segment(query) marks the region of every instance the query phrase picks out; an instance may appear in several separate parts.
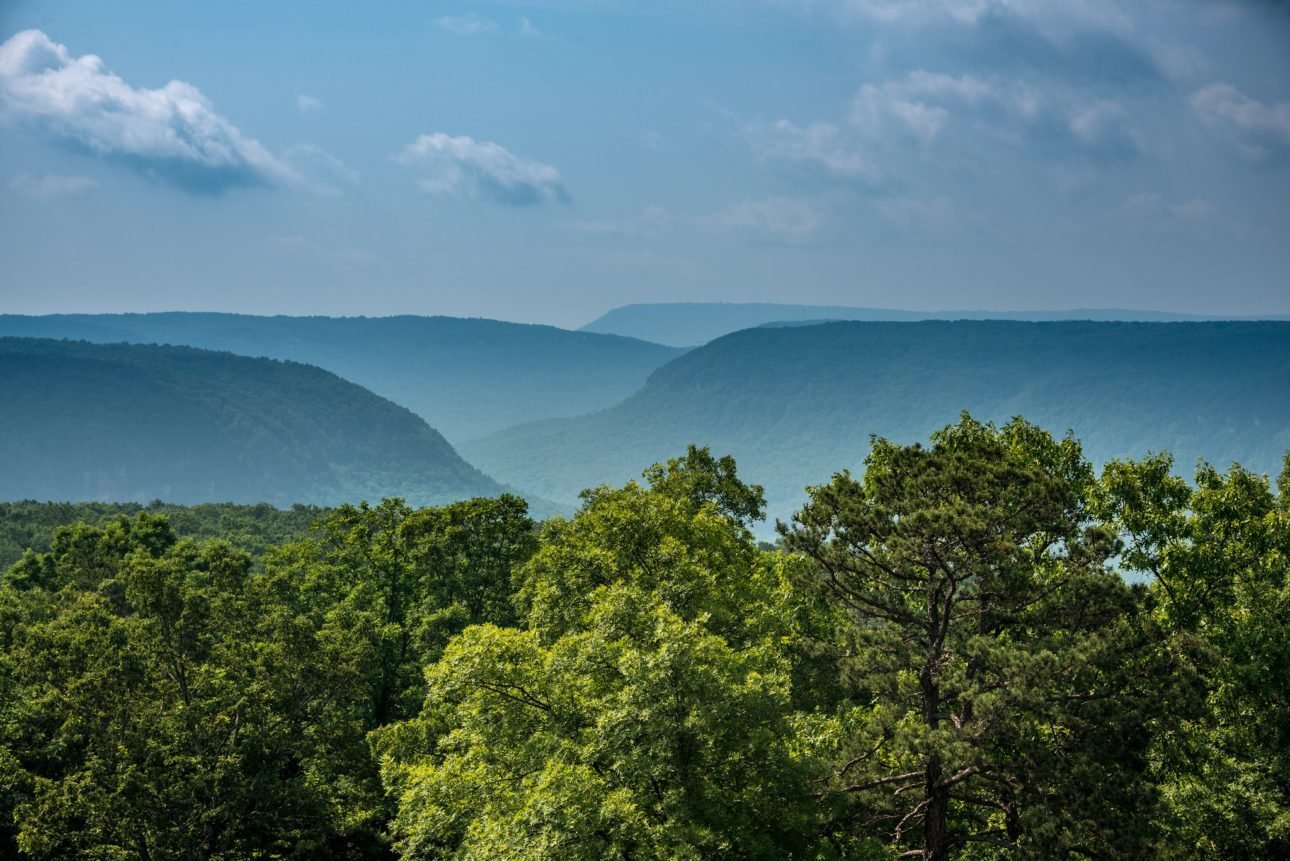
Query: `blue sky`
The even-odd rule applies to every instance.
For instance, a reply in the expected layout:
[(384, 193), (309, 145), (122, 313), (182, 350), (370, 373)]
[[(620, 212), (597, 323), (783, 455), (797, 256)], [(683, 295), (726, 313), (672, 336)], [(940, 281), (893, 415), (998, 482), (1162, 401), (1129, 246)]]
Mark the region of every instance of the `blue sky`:
[(22, 313), (189, 310), (308, 314), (447, 314), (578, 325), (621, 303), (652, 301), (782, 301), (926, 309), (1129, 307), (1204, 313), (1290, 314), (1290, 10), (1286, 3), (1069, 0), (848, 0), (425, 2), (33, 2), (8, 0), (0, 18), (0, 311)]

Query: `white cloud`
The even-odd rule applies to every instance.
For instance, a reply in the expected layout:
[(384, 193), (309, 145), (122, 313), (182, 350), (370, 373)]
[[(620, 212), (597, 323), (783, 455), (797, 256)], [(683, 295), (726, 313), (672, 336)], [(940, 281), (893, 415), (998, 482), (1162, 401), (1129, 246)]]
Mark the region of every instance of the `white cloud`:
[(704, 220), (708, 226), (721, 230), (739, 232), (749, 232), (777, 238), (790, 242), (801, 242), (810, 238), (825, 223), (822, 215), (810, 202), (800, 199), (772, 196), (761, 200), (751, 200), (734, 203), (724, 211)]
[(33, 199), (42, 200), (75, 196), (87, 193), (98, 186), (98, 182), (90, 177), (45, 174), (40, 176), (23, 173), (15, 176), (9, 184), (12, 189)]
[(1085, 102), (1072, 106), (1067, 115), (1067, 125), (1074, 138), (1085, 147), (1090, 149), (1121, 148), (1127, 151), (1140, 151), (1142, 147), (1135, 132), (1130, 129), (1128, 112), (1118, 102), (1102, 99)]
[(918, 70), (901, 79), (862, 85), (853, 102), (852, 121), (859, 130), (876, 139), (887, 139), (894, 132), (908, 136), (925, 146), (939, 140), (954, 124), (964, 124), (1000, 140), (1022, 142), (1056, 151), (1111, 158), (1131, 157), (1145, 149), (1127, 111), (1116, 101), (1089, 97), (1059, 88), (1042, 93), (1027, 83), (995, 77), (954, 76)]
[(817, 168), (833, 177), (874, 181), (878, 178), (878, 172), (857, 149), (844, 142), (838, 127), (821, 121), (801, 128), (784, 118), (771, 124), (751, 124), (745, 127), (744, 135), (760, 159), (771, 161), (777, 161)]
[(947, 23), (972, 26), (989, 17), (1006, 15), (1025, 20), (1041, 22), (1047, 27), (1066, 26), (1092, 27), (1119, 32), (1132, 30), (1132, 23), (1116, 0), (786, 0), (792, 5), (829, 11), (844, 18), (861, 18), (885, 24), (916, 26), (943, 24)]
[(218, 192), (234, 186), (295, 184), (301, 180), (293, 168), (216, 112), (208, 99), (194, 86), (175, 80), (158, 89), (136, 89), (105, 69), (101, 58), (90, 54), (74, 58), (65, 46), (54, 42), (38, 29), (17, 33), (0, 46), (0, 116), (8, 122), (28, 124), (56, 140), (96, 154), (127, 162), (136, 168), (194, 191)]
[(543, 163), (518, 157), (497, 143), (489, 141), (477, 141), (469, 136), (453, 136), (439, 132), (422, 136), (394, 156), (397, 163), (421, 168), (429, 174), (418, 181), (418, 186), (428, 194), (443, 197), (487, 197), (507, 205), (531, 205), (566, 200), (567, 196), (556, 168)]
[(544, 34), (536, 27), (528, 17), (522, 16), (517, 19), (519, 34), (523, 37), (528, 38), (539, 39), (544, 38)]
[(1193, 108), (1201, 118), (1212, 126), (1220, 128), (1233, 136), (1243, 156), (1254, 161), (1264, 160), (1277, 151), (1290, 150), (1290, 101), (1267, 104), (1251, 98), (1230, 84), (1220, 82), (1211, 84), (1195, 92), (1190, 99)]
[(322, 110), (325, 104), (319, 99), (313, 96), (306, 94), (298, 94), (296, 101), (297, 111), (302, 114)]
[(482, 35), (494, 33), (498, 30), (498, 24), (491, 19), (480, 16), (474, 13), (470, 13), (462, 16), (444, 16), (436, 19), (435, 24), (440, 28), (459, 36), (467, 36)]
[(956, 76), (915, 70), (905, 78), (875, 84), (869, 83), (862, 86), (853, 100), (852, 120), (860, 129), (879, 136), (893, 124), (925, 145), (938, 138), (950, 122), (953, 113), (970, 113), (991, 110), (1024, 117), (1033, 115), (1037, 110), (1037, 96), (1028, 87), (1018, 84), (1001, 85), (972, 75)]
[(318, 146), (310, 144), (296, 144), (285, 149), (283, 153), (284, 160), (291, 165), (292, 169), (304, 184), (313, 192), (324, 195), (339, 194), (346, 186), (355, 186), (359, 184), (359, 174), (348, 166), (340, 159)]

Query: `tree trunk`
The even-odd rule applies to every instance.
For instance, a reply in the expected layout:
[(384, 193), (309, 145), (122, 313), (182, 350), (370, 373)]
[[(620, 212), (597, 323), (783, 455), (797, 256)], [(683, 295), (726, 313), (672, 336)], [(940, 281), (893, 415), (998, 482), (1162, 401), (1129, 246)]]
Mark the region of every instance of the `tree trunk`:
[(943, 777), (941, 762), (938, 754), (933, 753), (928, 757), (925, 772), (925, 796), (926, 808), (924, 818), (924, 847), (922, 856), (925, 861), (948, 861), (947, 819), (949, 796), (948, 788), (941, 785)]

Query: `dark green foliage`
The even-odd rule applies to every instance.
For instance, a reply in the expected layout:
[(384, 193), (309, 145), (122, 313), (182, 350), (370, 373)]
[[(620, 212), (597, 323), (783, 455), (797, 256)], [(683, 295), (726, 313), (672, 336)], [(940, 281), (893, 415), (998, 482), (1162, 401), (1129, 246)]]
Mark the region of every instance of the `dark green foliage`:
[(420, 667), (437, 659), (447, 638), (466, 625), (512, 620), (510, 569), (531, 555), (537, 542), (522, 499), (503, 497), (462, 502), (442, 509), (411, 509), (395, 499), (374, 507), (345, 507), (323, 519), (319, 533), (269, 552), (260, 571), (246, 553), (219, 541), (201, 545), (178, 538), (166, 518), (145, 511), (98, 526), (78, 524), (56, 530), (49, 553), (26, 555), (0, 581), (0, 855), (40, 858), (382, 858), (389, 855), (383, 826), (390, 813), (366, 739), (372, 729), (414, 713), (424, 695)]
[(1166, 839), (1167, 855), (1177, 858), (1261, 859), (1290, 857), (1290, 504), (1290, 490), (1283, 479), (1278, 499), (1265, 478), (1234, 466), (1226, 475), (1205, 464), (1197, 469), (1194, 487), (1171, 475), (1167, 456), (1134, 463), (1111, 463), (1105, 471), (1103, 505), (1126, 536), (1125, 565), (1151, 576), (1158, 592), (1158, 618), (1178, 641), (1200, 651), (1206, 663), (1208, 708), (1156, 742), (1154, 753), (1156, 778), (1169, 804)]
[(839, 468), (859, 465), (871, 434), (913, 443), (967, 410), (982, 420), (1004, 422), (1020, 413), (1043, 427), (1076, 431), (1094, 462), (1169, 450), (1186, 466), (1202, 454), (1223, 467), (1236, 460), (1254, 471), (1276, 473), (1290, 439), (1290, 361), (1290, 323), (1035, 323), (973, 321), (909, 323), (849, 322), (743, 331), (718, 339), (660, 368), (641, 391), (612, 409), (579, 418), (532, 423), (463, 445), (462, 454), (497, 479), (558, 502), (570, 502), (583, 487), (626, 480), (694, 442), (735, 456), (746, 479), (764, 485), (770, 519), (786, 519), (806, 500), (802, 488)]
[(184, 504), (212, 501), (332, 504), (397, 494), (426, 505), (500, 492), (501, 487), (462, 460), (442, 436), (411, 412), (322, 370), (305, 365), (183, 348), (115, 345), (0, 338), (0, 401), (9, 406), (0, 413), (0, 498), (135, 501), (158, 499)]
[(20, 316), (0, 314), (0, 335), (78, 339), (101, 343), (127, 342), (180, 345), (309, 363), (328, 370), (414, 411), (455, 443), (523, 422), (549, 417), (577, 415), (607, 407), (636, 391), (650, 373), (682, 351), (625, 337), (490, 320), (406, 316), (381, 318), (273, 317), (202, 313)]
[(137, 503), (54, 503), (24, 501), (20, 502), (0, 502), (0, 570), (8, 569), (28, 549), (41, 553), (49, 551), (57, 528), (78, 523), (101, 526), (122, 516), (131, 517), (141, 512), (164, 515), (179, 538), (208, 539), (221, 538), (258, 558), (268, 547), (304, 536), (316, 521), (326, 513), (326, 509), (298, 504), (289, 509), (279, 509), (267, 504), (247, 505), (212, 503), (184, 506), (153, 501), (145, 506)]
[(1284, 700), (1290, 669), (1290, 503), (1259, 474), (1201, 467), (1192, 486), (1174, 476), (1167, 456), (1111, 464), (1097, 477), (1078, 446), (1018, 419), (1000, 428), (965, 416), (920, 446), (876, 440), (862, 476), (841, 473), (817, 489), (776, 547), (758, 544), (749, 528), (763, 513), (763, 491), (739, 478), (733, 460), (698, 447), (646, 470), (646, 483), (586, 490), (576, 516), (535, 526), (522, 499), (502, 495), (418, 510), (395, 498), (325, 511), (244, 506), (4, 506), (8, 540), (33, 548), (0, 576), (0, 857), (34, 859), (551, 859), (860, 859), (1275, 858), (1287, 855), (1290, 729)]
[(857, 827), (888, 834), (894, 846), (940, 861), (972, 846), (1013, 849), (1028, 858), (1143, 858), (1158, 842), (1152, 824), (1156, 799), (1147, 764), (1153, 728), (1188, 705), (1187, 667), (1170, 658), (1162, 636), (1141, 614), (1133, 592), (1107, 564), (1117, 542), (1086, 510), (1094, 475), (1072, 439), (1058, 441), (1020, 420), (997, 430), (968, 419), (933, 435), (930, 448), (876, 441), (861, 481), (844, 473), (811, 492), (812, 499), (783, 532), (785, 546), (813, 560), (815, 581), (847, 610), (848, 656), (843, 663), (851, 683), (853, 708), (840, 713), (843, 732), (832, 792), (851, 798), (850, 819)]

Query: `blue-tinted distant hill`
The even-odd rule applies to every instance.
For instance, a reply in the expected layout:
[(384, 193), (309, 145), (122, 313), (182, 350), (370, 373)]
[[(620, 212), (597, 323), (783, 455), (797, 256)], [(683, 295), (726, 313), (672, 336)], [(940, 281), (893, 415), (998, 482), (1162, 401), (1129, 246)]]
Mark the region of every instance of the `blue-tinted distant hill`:
[(785, 518), (804, 500), (803, 486), (825, 482), (834, 471), (860, 466), (874, 433), (905, 443), (923, 439), (967, 410), (980, 419), (1002, 421), (1019, 414), (1060, 434), (1072, 428), (1094, 462), (1168, 449), (1176, 455), (1180, 471), (1189, 476), (1198, 455), (1224, 467), (1234, 461), (1275, 475), (1290, 441), (1290, 323), (1035, 323), (970, 321), (903, 323), (846, 322), (743, 330), (685, 354), (657, 371), (641, 391), (608, 410), (575, 419), (529, 423), (462, 446), (464, 455), (494, 476), (556, 501), (570, 501), (583, 486), (626, 481), (652, 462), (681, 453), (692, 441), (735, 456), (745, 478), (766, 485), (771, 515)]
[[(1047, 321), (1081, 320), (1096, 321), (1189, 322), (1232, 318), (1198, 316), (1152, 311), (1120, 309), (1077, 309), (1066, 311), (946, 311), (926, 312), (876, 308), (762, 303), (659, 303), (629, 305), (614, 309), (583, 327), (582, 331), (622, 335), (680, 347), (696, 346), (732, 332), (778, 322), (798, 323), (837, 320), (908, 322), (927, 320), (992, 320)], [(1289, 316), (1259, 318), (1285, 321)]]
[(0, 335), (78, 339), (101, 343), (121, 342), (181, 345), (303, 362), (324, 368), (416, 412), (455, 443), (525, 421), (551, 417), (571, 416), (608, 407), (637, 390), (652, 371), (682, 351), (630, 338), (491, 320), (408, 316), (375, 318), (275, 317), (204, 313), (21, 316), (0, 314)]
[(401, 496), (416, 504), (434, 504), (500, 493), (504, 488), (464, 461), (439, 433), (412, 412), (326, 371), (303, 364), (176, 347), (112, 345), (0, 337), (0, 499), (143, 501), (157, 499), (186, 504), (206, 501), (332, 504)]

